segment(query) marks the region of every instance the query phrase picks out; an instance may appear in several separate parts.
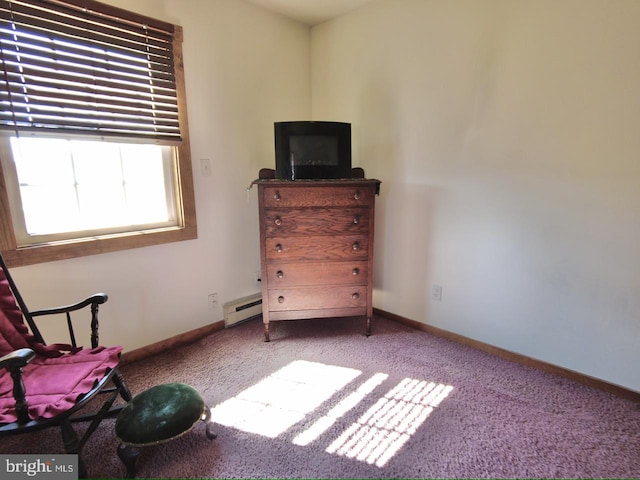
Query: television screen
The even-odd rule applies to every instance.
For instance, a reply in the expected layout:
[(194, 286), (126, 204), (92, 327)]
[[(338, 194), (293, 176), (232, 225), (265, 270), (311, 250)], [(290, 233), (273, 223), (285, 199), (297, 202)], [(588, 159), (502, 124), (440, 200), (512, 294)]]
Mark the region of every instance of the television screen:
[(339, 164), (338, 145), (338, 139), (334, 136), (306, 135), (292, 135), (289, 140), (290, 150), (290, 154), (293, 158), (293, 162), (299, 166), (310, 166), (331, 165), (335, 166)]
[(351, 127), (350, 123), (315, 121), (293, 121), (291, 122), (278, 122), (274, 123), (276, 163), (276, 178), (289, 180), (304, 179), (326, 179), (351, 178)]

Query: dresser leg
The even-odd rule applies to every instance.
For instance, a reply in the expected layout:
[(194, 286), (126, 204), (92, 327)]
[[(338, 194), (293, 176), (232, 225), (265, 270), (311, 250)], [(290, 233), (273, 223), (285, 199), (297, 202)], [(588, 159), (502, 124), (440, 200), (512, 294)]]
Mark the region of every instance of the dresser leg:
[(367, 317), (366, 322), (366, 335), (367, 337), (371, 335), (371, 317)]
[(264, 330), (265, 342), (270, 342), (270, 336), (269, 325), (268, 323), (264, 323)]

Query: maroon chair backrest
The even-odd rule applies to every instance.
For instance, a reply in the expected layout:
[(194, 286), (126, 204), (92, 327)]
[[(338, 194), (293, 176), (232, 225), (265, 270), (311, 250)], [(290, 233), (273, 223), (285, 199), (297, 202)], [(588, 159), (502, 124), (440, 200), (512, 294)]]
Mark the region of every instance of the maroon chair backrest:
[(18, 305), (9, 281), (9, 275), (5, 269), (4, 262), (1, 262), (0, 267), (0, 356), (7, 354), (14, 350), (21, 348), (31, 348), (37, 353), (49, 357), (56, 357), (62, 355), (59, 346), (47, 346), (31, 333), (24, 321), (24, 317), (21, 310)]
[(30, 347), (27, 337), (29, 334), (26, 326), (23, 322), (23, 317), (21, 312), (16, 303), (3, 269), (0, 268), (0, 356), (4, 355), (18, 349)]

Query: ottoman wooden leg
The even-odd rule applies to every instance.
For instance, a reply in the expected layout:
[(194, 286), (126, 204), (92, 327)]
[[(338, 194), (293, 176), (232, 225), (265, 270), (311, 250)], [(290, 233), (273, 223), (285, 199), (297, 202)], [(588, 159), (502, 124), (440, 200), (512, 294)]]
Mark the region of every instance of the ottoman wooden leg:
[(127, 478), (134, 478), (136, 475), (136, 462), (140, 455), (140, 451), (130, 446), (121, 443), (118, 447), (117, 453), (119, 457), (124, 464), (127, 470)]
[(211, 411), (209, 407), (205, 405), (204, 409), (204, 413), (203, 420), (206, 424), (206, 435), (208, 439), (212, 440), (216, 438), (217, 436), (213, 431), (213, 423), (211, 420), (212, 414), (211, 416)]

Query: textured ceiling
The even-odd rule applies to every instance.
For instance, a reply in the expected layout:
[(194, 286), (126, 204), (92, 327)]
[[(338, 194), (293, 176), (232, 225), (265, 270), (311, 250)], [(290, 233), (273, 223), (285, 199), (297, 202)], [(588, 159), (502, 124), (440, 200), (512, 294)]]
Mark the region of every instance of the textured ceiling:
[(374, 0), (248, 0), (249, 2), (262, 7), (266, 9), (283, 15), (301, 22), (310, 26), (316, 25), (347, 13)]

